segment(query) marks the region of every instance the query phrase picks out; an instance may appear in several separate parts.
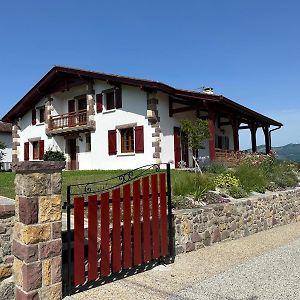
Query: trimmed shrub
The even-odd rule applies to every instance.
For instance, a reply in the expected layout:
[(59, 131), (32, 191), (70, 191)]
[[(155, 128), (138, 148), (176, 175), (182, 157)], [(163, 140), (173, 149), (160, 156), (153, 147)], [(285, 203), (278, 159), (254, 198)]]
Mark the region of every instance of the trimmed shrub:
[(248, 193), (241, 187), (235, 186), (233, 186), (228, 189), (228, 194), (232, 197), (238, 199), (240, 198), (244, 198), (248, 196)]
[(59, 151), (57, 151), (49, 150), (45, 152), (44, 157), (43, 156), (44, 161), (64, 161), (66, 160), (65, 156), (63, 152)]

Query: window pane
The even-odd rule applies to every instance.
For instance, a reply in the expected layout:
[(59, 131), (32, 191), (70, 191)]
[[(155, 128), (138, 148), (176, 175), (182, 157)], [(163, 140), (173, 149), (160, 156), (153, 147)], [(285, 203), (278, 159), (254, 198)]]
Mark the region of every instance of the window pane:
[(86, 110), (87, 106), (87, 103), (86, 98), (81, 98), (83, 99), (79, 99), (78, 102), (78, 108), (79, 112), (81, 110)]
[(45, 122), (45, 108), (43, 107), (44, 108), (40, 108), (39, 111), (39, 122), (41, 123)]
[(128, 129), (123, 129), (120, 131), (121, 135), (121, 153), (127, 153), (134, 152), (134, 135), (133, 128), (126, 128)]
[(114, 92), (110, 92), (106, 93), (106, 109), (108, 110), (113, 109), (115, 108), (114, 97)]

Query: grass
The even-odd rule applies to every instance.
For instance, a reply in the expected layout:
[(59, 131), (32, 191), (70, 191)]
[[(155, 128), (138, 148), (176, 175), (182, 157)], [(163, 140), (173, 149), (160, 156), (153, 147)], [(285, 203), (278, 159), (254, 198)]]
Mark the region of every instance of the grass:
[(0, 172), (0, 195), (6, 197), (14, 199), (15, 197), (15, 190), (14, 183), (15, 173), (11, 172)]

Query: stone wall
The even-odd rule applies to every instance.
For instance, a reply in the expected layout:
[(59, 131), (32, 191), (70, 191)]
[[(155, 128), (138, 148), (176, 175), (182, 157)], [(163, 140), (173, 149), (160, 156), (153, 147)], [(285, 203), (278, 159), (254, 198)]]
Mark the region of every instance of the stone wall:
[(13, 257), (11, 251), (12, 238), (13, 234), (13, 229), (15, 218), (15, 206), (14, 201), (8, 200), (9, 199), (0, 198), (0, 298), (9, 300), (10, 299), (14, 299), (14, 285), (12, 275), (12, 271)]
[(178, 210), (174, 212), (175, 238), (176, 254), (183, 253), (199, 249), (217, 242), (244, 237), (273, 227), (287, 224), (293, 222), (300, 221), (300, 188), (297, 189), (270, 193), (245, 199), (235, 200), (228, 203), (216, 204), (212, 204), (196, 209)]

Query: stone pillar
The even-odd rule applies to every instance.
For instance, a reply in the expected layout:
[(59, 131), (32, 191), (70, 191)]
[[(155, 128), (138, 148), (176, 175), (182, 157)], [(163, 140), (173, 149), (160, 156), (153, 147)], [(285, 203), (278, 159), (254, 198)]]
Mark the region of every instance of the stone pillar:
[(10, 300), (14, 299), (14, 284), (12, 274), (12, 267), (14, 259), (11, 252), (11, 245), (13, 236), (13, 232), (15, 209), (15, 204), (13, 200), (8, 199), (4, 198), (0, 198), (0, 243), (1, 247), (0, 252), (0, 298), (3, 299)]
[(215, 160), (216, 156), (215, 145), (215, 128), (216, 114), (214, 111), (210, 110), (209, 109), (208, 118), (208, 126), (210, 135), (209, 142), (209, 152), (210, 160)]
[(14, 258), (14, 263), (13, 270), (16, 287), (16, 299), (49, 299), (54, 300), (62, 298), (61, 266), (62, 264), (62, 249), (61, 226), (62, 208), (61, 189), (62, 185), (61, 176), (61, 172), (65, 165), (65, 162), (30, 162), (26, 161), (13, 164), (13, 169), (16, 173), (15, 183), (16, 193), (16, 221), (14, 229), (14, 238), (12, 247)]

